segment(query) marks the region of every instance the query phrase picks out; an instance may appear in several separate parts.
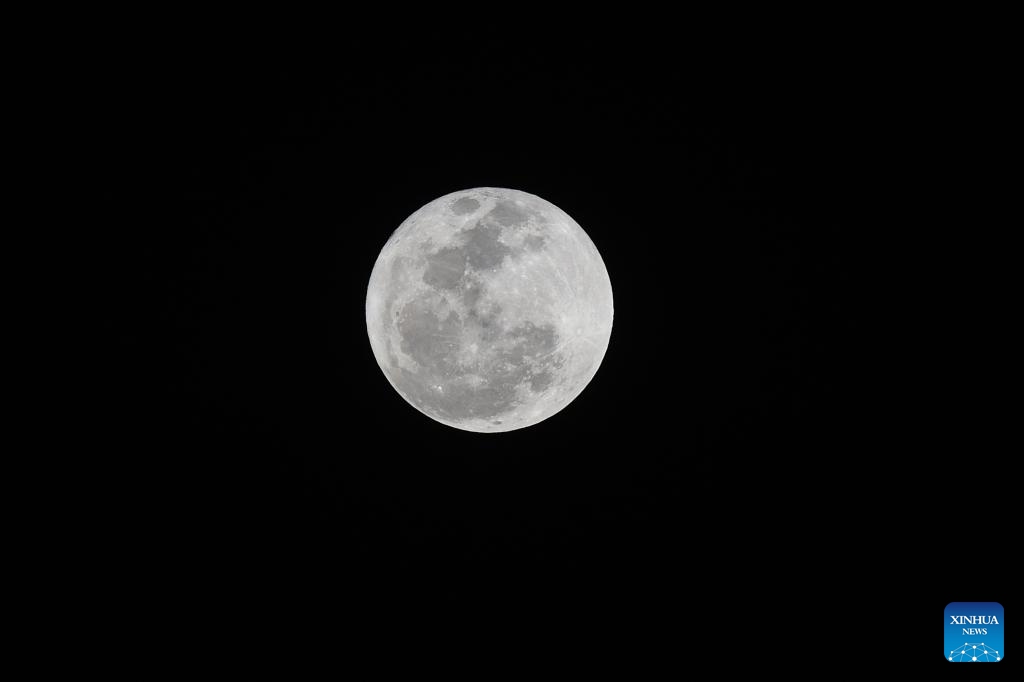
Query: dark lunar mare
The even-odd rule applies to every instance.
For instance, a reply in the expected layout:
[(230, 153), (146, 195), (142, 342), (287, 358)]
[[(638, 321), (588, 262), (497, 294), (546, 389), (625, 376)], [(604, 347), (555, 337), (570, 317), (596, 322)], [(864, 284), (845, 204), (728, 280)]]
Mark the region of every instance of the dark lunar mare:
[(528, 213), (513, 203), (508, 201), (499, 201), (488, 215), (504, 226), (518, 225), (527, 221), (529, 216)]
[(461, 247), (445, 247), (436, 253), (425, 256), (427, 266), (422, 277), (423, 282), (436, 289), (449, 290), (457, 288), (465, 273), (467, 258), (467, 252)]
[(478, 270), (496, 269), (511, 252), (509, 248), (500, 242), (501, 228), (494, 225), (486, 225), (479, 220), (474, 227), (466, 231), (466, 242), (464, 247), (468, 264)]
[(456, 215), (463, 215), (471, 213), (479, 209), (480, 205), (478, 201), (470, 197), (463, 197), (452, 203), (452, 212)]

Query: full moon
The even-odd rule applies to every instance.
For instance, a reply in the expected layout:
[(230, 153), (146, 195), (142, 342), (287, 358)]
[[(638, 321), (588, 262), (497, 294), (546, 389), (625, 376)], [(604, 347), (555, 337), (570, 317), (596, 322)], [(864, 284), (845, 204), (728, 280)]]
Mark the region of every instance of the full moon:
[(472, 432), (504, 432), (531, 426), (554, 415), (575, 399), (594, 377), (608, 348), (613, 320), (613, 296), (608, 272), (594, 242), (568, 214), (544, 199), (522, 191), (499, 188), (476, 188), (447, 194), (423, 206), (404, 221), (384, 245), (371, 274), (366, 298), (366, 324), (372, 350), (382, 371), (395, 390), (416, 409), (442, 424)]

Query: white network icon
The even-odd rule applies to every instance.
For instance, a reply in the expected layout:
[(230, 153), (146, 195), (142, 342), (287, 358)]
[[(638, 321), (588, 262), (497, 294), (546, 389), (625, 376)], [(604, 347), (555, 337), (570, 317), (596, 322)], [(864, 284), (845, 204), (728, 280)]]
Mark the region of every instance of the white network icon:
[(980, 643), (967, 643), (948, 652), (947, 658), (949, 661), (960, 662), (988, 662), (1002, 660), (999, 651), (986, 647), (983, 642)]

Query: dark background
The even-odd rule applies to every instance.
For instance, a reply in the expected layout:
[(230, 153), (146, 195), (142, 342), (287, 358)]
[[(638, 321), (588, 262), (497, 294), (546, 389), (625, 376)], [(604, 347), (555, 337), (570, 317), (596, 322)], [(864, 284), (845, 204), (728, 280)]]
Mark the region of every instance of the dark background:
[[(887, 460), (876, 436), (885, 386), (871, 383), (867, 348), (880, 337), (862, 296), (874, 274), (870, 205), (887, 164), (872, 145), (885, 100), (856, 66), (810, 60), (786, 68), (749, 61), (735, 67), (662, 55), (610, 57), (603, 50), (507, 57), (473, 51), (448, 59), (416, 53), (386, 59), (355, 49), (310, 61), (215, 60), (112, 73), (98, 87), (98, 145), (110, 178), (100, 195), (108, 204), (107, 266), (98, 273), (110, 311), (104, 399), (110, 397), (109, 464), (96, 506), (108, 512), (103, 538), (128, 560), (124, 574), (166, 605), (194, 604), (235, 617), (283, 608), (378, 610), (426, 603), (493, 609), (543, 604), (546, 613), (694, 613), (726, 623), (751, 617), (778, 592), (778, 575), (848, 598), (856, 589), (834, 572), (852, 561), (873, 576), (878, 547), (856, 509), (877, 482), (859, 464)], [(562, 412), (533, 427), (504, 434), (470, 434), (435, 423), (408, 405), (390, 386), (372, 356), (363, 320), (366, 287), (375, 259), (391, 232), (413, 211), (442, 194), (477, 186), (511, 187), (539, 195), (569, 212), (590, 235), (607, 264), (615, 297), (615, 320), (609, 350), (592, 384)], [(904, 563), (893, 574), (918, 600), (926, 595)]]
[[(149, 74), (145, 100), (112, 86), (123, 108), (117, 121), (118, 207), (120, 267), (110, 281), (112, 299), (131, 314), (116, 320), (127, 450), (139, 458), (141, 480), (129, 492), (157, 511), (144, 522), (186, 548), (173, 560), (209, 564), (263, 582), (274, 564), (297, 576), (309, 571), (361, 576), (366, 582), (351, 599), (392, 598), (395, 594), (516, 595), (547, 593), (582, 600), (596, 588), (608, 599), (636, 602), (638, 592), (676, 589), (667, 577), (682, 569), (715, 573), (715, 558), (750, 541), (767, 542), (791, 503), (763, 488), (760, 482), (804, 475), (806, 467), (846, 451), (871, 412), (849, 410), (859, 367), (855, 215), (871, 179), (858, 176), (856, 106), (817, 74), (745, 74), (709, 82), (670, 62), (609, 60), (588, 53), (496, 59), (372, 59), (355, 53), (313, 63), (216, 62), (184, 65)], [(389, 385), (372, 356), (364, 324), (365, 289), (374, 261), (391, 232), (414, 210), (444, 193), (476, 186), (512, 187), (540, 195), (571, 214), (599, 246), (616, 295), (611, 345), (593, 384), (563, 412), (535, 427), (500, 435), (472, 434), (436, 424), (409, 406)]]

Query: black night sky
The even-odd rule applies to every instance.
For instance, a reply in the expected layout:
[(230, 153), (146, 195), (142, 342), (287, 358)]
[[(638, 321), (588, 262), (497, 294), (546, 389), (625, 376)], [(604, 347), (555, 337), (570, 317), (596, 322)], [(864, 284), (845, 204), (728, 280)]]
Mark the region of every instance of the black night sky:
[[(107, 186), (117, 270), (102, 274), (115, 315), (109, 337), (118, 365), (109, 380), (118, 422), (111, 435), (112, 541), (142, 566), (159, 566), (167, 602), (211, 593), (235, 612), (313, 594), (321, 603), (404, 604), (426, 600), (507, 604), (537, 598), (554, 605), (679, 604), (698, 597), (679, 575), (701, 576), (707, 600), (745, 587), (720, 572), (728, 561), (772, 562), (771, 553), (746, 556), (745, 542), (763, 546), (782, 523), (799, 522), (830, 489), (806, 490), (799, 505), (779, 488), (817, 462), (846, 457), (873, 420), (864, 396), (859, 289), (863, 247), (854, 228), (871, 181), (856, 160), (864, 133), (857, 123), (865, 103), (848, 95), (857, 75), (846, 69), (779, 73), (749, 67), (728, 78), (703, 79), (704, 68), (684, 61), (611, 58), (601, 53), (528, 57), (380, 60), (353, 51), (311, 63), (229, 61), (175, 66), (106, 86), (108, 156), (119, 180)], [(568, 408), (536, 426), (496, 436), (463, 432), (433, 422), (409, 406), (389, 385), (372, 355), (364, 323), (365, 288), (377, 255), (392, 231), (414, 210), (445, 193), (478, 186), (510, 187), (539, 195), (571, 214), (597, 244), (611, 276), (616, 312), (610, 347), (595, 380)], [(145, 80), (146, 98), (132, 89)]]

